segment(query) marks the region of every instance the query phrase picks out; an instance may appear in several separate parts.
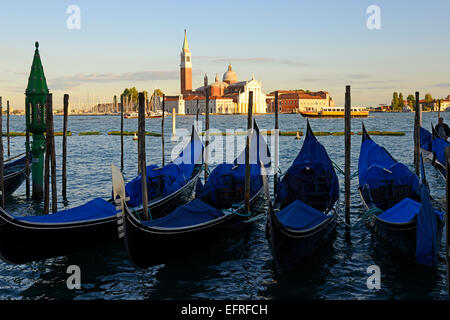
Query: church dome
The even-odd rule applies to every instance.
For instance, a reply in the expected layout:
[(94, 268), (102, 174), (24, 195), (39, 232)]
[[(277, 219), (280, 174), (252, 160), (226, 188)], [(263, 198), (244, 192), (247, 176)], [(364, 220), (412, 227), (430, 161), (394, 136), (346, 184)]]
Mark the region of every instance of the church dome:
[(234, 83), (238, 81), (238, 77), (236, 73), (232, 70), (232, 68), (231, 63), (228, 68), (228, 71), (224, 74), (223, 79), (223, 81), (228, 83), (230, 84)]

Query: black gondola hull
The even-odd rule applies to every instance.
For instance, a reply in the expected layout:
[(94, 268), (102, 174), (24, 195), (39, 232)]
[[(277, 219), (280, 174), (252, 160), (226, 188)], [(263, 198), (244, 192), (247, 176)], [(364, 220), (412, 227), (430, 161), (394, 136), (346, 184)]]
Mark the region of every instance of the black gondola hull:
[(8, 196), (14, 193), (22, 184), (25, 179), (25, 167), (24, 169), (20, 171), (5, 177), (4, 181), (4, 185), (5, 195)]
[[(129, 211), (126, 211), (124, 221), (125, 235), (124, 240), (128, 253), (130, 262), (137, 268), (145, 269), (146, 268), (190, 257), (193, 251), (197, 252), (203, 249), (210, 248), (227, 239), (238, 237), (242, 234), (246, 219), (236, 214), (231, 214), (214, 220), (204, 224), (182, 229), (162, 229), (147, 227), (143, 226), (140, 221), (133, 217)], [(259, 204), (263, 194), (262, 189), (251, 200), (251, 211)]]
[(297, 231), (288, 229), (281, 225), (273, 213), (268, 215), (266, 230), (266, 235), (277, 269), (280, 273), (288, 271), (300, 263), (306, 257), (316, 252), (326, 244), (331, 242), (335, 233), (337, 218), (335, 214), (321, 224), (314, 228), (307, 231)]
[(5, 163), (4, 168), (4, 191), (6, 196), (13, 194), (21, 185), (25, 179), (26, 175), (25, 176), (26, 166), (26, 156), (14, 161), (11, 160)]
[[(417, 224), (415, 219), (406, 223), (390, 223), (378, 218), (374, 215), (371, 215), (365, 222), (366, 226), (373, 231), (374, 235), (380, 240), (384, 242), (396, 250), (414, 256), (416, 252)], [(440, 244), (442, 237), (443, 222), (438, 221), (437, 228), (437, 244)], [(362, 194), (359, 194), (367, 211), (369, 208)]]
[[(31, 223), (15, 219), (10, 216), (4, 211), (0, 209), (0, 258), (8, 263), (19, 264), (60, 256), (74, 252), (88, 249), (118, 240), (118, 229), (116, 216), (101, 219), (71, 223), (49, 224)], [(178, 206), (187, 202), (192, 198), (196, 183), (200, 175), (201, 171), (196, 171), (194, 178), (180, 190), (170, 196), (159, 201), (154, 205), (150, 204), (149, 208), (151, 213), (157, 216), (162, 216), (171, 212)]]

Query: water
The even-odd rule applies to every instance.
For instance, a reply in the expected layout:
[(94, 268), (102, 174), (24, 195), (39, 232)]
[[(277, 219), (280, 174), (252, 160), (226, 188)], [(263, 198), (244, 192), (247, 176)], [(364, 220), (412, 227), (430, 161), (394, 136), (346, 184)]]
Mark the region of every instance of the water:
[[(364, 225), (352, 231), (350, 237), (346, 237), (342, 223), (338, 224), (335, 242), (291, 272), (279, 277), (273, 268), (271, 254), (264, 236), (264, 220), (254, 224), (241, 241), (213, 253), (193, 252), (192, 259), (181, 265), (171, 264), (154, 267), (144, 270), (136, 270), (128, 262), (127, 255), (121, 242), (48, 260), (17, 266), (0, 262), (0, 299), (292, 299), (447, 299), (445, 284), (445, 255), (443, 245), (439, 255), (439, 266), (435, 269), (423, 268), (406, 259), (393, 255), (385, 244), (377, 240)], [(96, 197), (110, 198), (111, 190), (110, 163), (120, 166), (120, 136), (107, 136), (106, 132), (120, 129), (120, 118), (111, 116), (71, 116), (69, 120), (69, 128), (74, 134), (68, 138), (68, 208), (82, 204)], [(370, 118), (364, 120), (367, 130), (404, 131), (406, 136), (374, 136), (374, 140), (387, 148), (396, 159), (413, 168), (413, 132), (414, 114), (391, 114), (373, 113)], [(26, 201), (24, 184), (7, 201), (7, 211), (22, 216), (43, 207)], [(298, 153), (303, 142), (290, 137), (280, 137), (280, 167), (285, 171)], [(344, 168), (344, 136), (325, 136), (317, 138), (326, 148), (332, 160)], [(137, 143), (125, 136), (125, 179), (131, 179), (137, 174)], [(211, 116), (211, 129), (246, 129), (246, 116)], [(431, 165), (425, 165), (433, 198), (442, 201), (445, 197), (445, 184)], [(306, 120), (298, 115), (280, 115), (280, 127), (282, 131), (306, 131)], [(344, 131), (344, 119), (312, 119), (311, 124), (314, 131)], [(81, 267), (82, 286), (81, 290), (68, 290), (66, 286), (68, 265), (77, 265)], [(161, 164), (161, 152), (160, 137), (147, 137), (147, 162)], [(366, 283), (369, 274), (365, 272), (369, 265), (378, 265), (381, 270), (381, 290), (368, 290)], [(357, 178), (352, 181), (352, 222), (356, 222), (362, 211), (362, 204), (357, 195)], [(352, 139), (352, 172), (356, 171), (361, 137), (354, 135)], [(170, 142), (172, 120), (169, 116), (166, 120), (166, 157), (170, 159), (170, 152), (177, 142)], [(24, 152), (25, 137), (13, 137), (11, 141), (11, 155)], [(255, 116), (260, 129), (273, 129), (273, 115)], [(62, 137), (56, 137), (58, 173), (58, 191), (61, 191), (61, 161)], [(11, 116), (11, 131), (24, 131), (24, 117)], [(177, 117), (177, 128), (190, 129), (195, 116)], [(160, 119), (147, 119), (146, 125), (147, 131), (160, 132)], [(437, 120), (437, 113), (423, 113), (423, 124), (427, 128)], [(137, 131), (137, 119), (127, 119), (124, 130)], [(101, 131), (102, 136), (77, 136), (82, 131)], [(352, 119), (352, 131), (361, 131), (361, 119)], [(62, 117), (55, 116), (55, 131), (62, 131)], [(450, 114), (442, 113), (446, 123), (450, 122)], [(343, 200), (343, 177), (340, 175), (341, 195)], [(149, 255), (152, 246), (160, 243), (149, 244)], [(57, 208), (65, 208), (61, 201)], [(237, 148), (242, 149), (242, 140)]]

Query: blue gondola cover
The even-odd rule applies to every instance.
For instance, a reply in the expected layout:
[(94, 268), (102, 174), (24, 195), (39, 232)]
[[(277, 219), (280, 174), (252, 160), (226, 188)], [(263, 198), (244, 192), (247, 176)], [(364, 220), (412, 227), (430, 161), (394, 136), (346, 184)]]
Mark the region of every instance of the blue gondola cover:
[(420, 144), (421, 148), (427, 151), (431, 151), (432, 150), (431, 148), (432, 134), (427, 130), (422, 127), (420, 127)]
[(441, 164), (445, 166), (445, 148), (448, 146), (450, 146), (450, 143), (441, 138), (437, 137), (436, 137), (432, 140), (431, 144), (432, 150), (436, 155), (436, 158)]
[(179, 207), (167, 216), (151, 221), (147, 221), (143, 222), (143, 225), (148, 227), (171, 228), (177, 228), (184, 227), (193, 226), (213, 220), (224, 215), (222, 211), (217, 209), (198, 199), (194, 199), (194, 200), (184, 205)]
[(419, 179), (403, 164), (393, 159), (385, 149), (377, 144), (372, 139), (367, 139), (362, 143), (359, 161), (359, 184), (361, 188), (365, 185), (369, 185), (372, 190), (385, 185), (389, 181), (397, 185), (410, 185), (412, 191), (418, 194), (420, 193), (419, 186)]
[(86, 221), (108, 217), (115, 216), (116, 212), (115, 206), (101, 198), (97, 198), (91, 201), (90, 201), (83, 205), (70, 209), (62, 211), (53, 214), (38, 216), (28, 216), (20, 217), (16, 216), (15, 219), (25, 221), (36, 223), (64, 223)]
[[(224, 163), (217, 166), (210, 174), (207, 182), (203, 188), (203, 192), (197, 195), (198, 198), (208, 197), (215, 203), (217, 200), (217, 194), (219, 191), (236, 192), (242, 192), (242, 199), (244, 199), (245, 169), (245, 165), (237, 165)], [(250, 188), (250, 197), (253, 197), (261, 189), (263, 184), (259, 165), (253, 164), (250, 167), (250, 175), (251, 179)]]
[(277, 213), (277, 217), (281, 224), (285, 227), (290, 229), (299, 230), (307, 230), (313, 228), (317, 226), (330, 217), (299, 200), (296, 200), (290, 204), (284, 209)]
[[(151, 165), (147, 167), (147, 181), (148, 199), (151, 200), (160, 196), (165, 197), (176, 191), (185, 185), (191, 178), (192, 173), (196, 164), (201, 164), (203, 161), (203, 144), (194, 130), (194, 137), (175, 160), (162, 168), (155, 165)], [(126, 184), (126, 194), (130, 199), (127, 204), (132, 207), (139, 206), (142, 202), (142, 195), (141, 174)]]
[(320, 144), (312, 132), (307, 134), (301, 150), (297, 157), (279, 184), (277, 197), (279, 201), (288, 198), (291, 194), (292, 199), (288, 199), (288, 203), (299, 198), (295, 195), (301, 194), (302, 185), (297, 181), (302, 181), (302, 178), (306, 178), (305, 173), (309, 171), (311, 175), (316, 177), (321, 176), (329, 185), (329, 197), (330, 203), (335, 203), (338, 198), (339, 200), (339, 182), (331, 161), (325, 149), (322, 144)]
[[(421, 208), (421, 204), (420, 203), (409, 198), (405, 198), (394, 206), (380, 214), (378, 217), (382, 220), (392, 223), (406, 223), (412, 221), (418, 214)], [(441, 221), (443, 218), (443, 213), (436, 210), (434, 210), (435, 214), (440, 217)]]
[[(171, 163), (162, 168), (155, 165), (151, 165), (147, 167), (147, 176), (148, 198), (149, 200), (154, 199), (159, 196), (163, 197), (168, 195), (182, 187), (190, 178), (185, 176), (181, 167), (175, 164)], [(142, 203), (142, 192), (141, 175), (128, 182), (125, 186), (127, 197), (131, 197), (128, 203), (129, 206), (136, 207)], [(161, 183), (161, 186), (157, 184)]]

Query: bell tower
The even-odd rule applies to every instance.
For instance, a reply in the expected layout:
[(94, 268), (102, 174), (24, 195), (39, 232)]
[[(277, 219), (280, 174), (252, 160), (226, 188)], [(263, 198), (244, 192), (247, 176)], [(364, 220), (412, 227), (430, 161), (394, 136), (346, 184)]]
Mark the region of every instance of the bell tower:
[(188, 43), (187, 39), (186, 30), (185, 31), (184, 41), (180, 57), (181, 57), (180, 72), (181, 95), (192, 91), (192, 69), (191, 54)]

